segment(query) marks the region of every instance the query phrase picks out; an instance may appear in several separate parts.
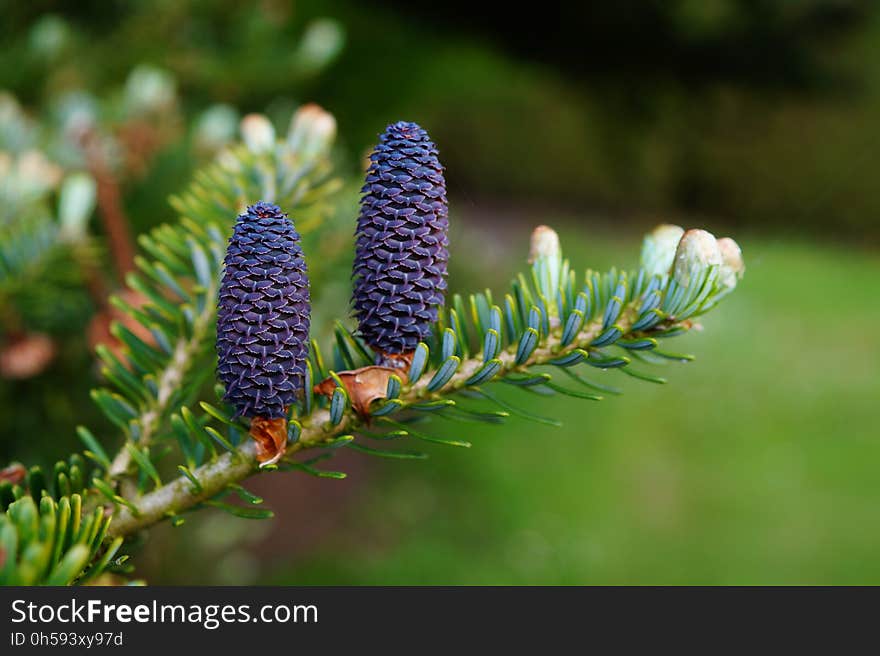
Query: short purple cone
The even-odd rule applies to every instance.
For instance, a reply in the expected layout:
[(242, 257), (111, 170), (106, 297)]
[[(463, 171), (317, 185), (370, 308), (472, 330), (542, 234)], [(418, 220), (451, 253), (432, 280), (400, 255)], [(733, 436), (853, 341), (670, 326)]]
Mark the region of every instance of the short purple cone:
[(224, 272), (219, 292), (217, 328), (218, 377), (226, 386), (225, 400), (234, 406), (238, 416), (272, 418), (283, 418), (303, 386), (309, 343), (310, 306), (309, 282), (299, 236), (290, 220), (277, 206), (261, 202), (247, 208), (245, 213), (239, 216), (227, 249)]

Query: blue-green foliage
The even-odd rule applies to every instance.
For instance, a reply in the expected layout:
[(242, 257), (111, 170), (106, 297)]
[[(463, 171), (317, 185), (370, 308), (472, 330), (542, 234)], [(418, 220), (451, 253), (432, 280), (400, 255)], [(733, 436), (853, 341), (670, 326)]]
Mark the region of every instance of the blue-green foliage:
[(66, 585), (91, 581), (107, 571), (125, 573), (129, 572), (124, 564), (128, 557), (114, 558), (123, 540), (119, 537), (105, 545), (104, 541), (111, 519), (100, 506), (90, 511), (83, 510), (83, 498), (78, 494), (62, 497), (57, 502), (48, 495), (36, 501), (30, 496), (25, 496), (13, 502), (0, 517), (0, 585)]

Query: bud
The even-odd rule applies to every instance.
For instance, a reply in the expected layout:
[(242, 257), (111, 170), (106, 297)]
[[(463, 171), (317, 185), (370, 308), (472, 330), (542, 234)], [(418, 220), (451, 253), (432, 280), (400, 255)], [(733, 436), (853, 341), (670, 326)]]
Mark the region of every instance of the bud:
[(687, 287), (694, 281), (698, 281), (710, 266), (720, 266), (722, 262), (722, 256), (716, 240), (712, 234), (704, 230), (698, 229), (692, 229), (685, 232), (678, 245), (674, 260), (674, 279), (682, 286)]
[(55, 119), (67, 138), (74, 142), (79, 142), (87, 134), (97, 127), (99, 112), (98, 102), (93, 96), (81, 91), (66, 92), (53, 106), (53, 115)]
[(535, 270), (541, 289), (541, 293), (547, 301), (551, 315), (556, 313), (556, 295), (559, 288), (562, 263), (562, 254), (558, 234), (549, 226), (539, 225), (533, 232), (531, 236), (529, 262)]
[(557, 232), (549, 227), (544, 225), (540, 225), (532, 231), (530, 243), (530, 248), (529, 263), (533, 263), (540, 258), (550, 258), (557, 259), (561, 257), (561, 250), (560, 243)]
[(275, 130), (268, 118), (262, 114), (252, 113), (244, 117), (241, 122), (240, 127), (241, 133), (245, 143), (249, 150), (254, 153), (260, 153), (267, 152), (273, 149), (275, 144)]
[(217, 327), (218, 377), (226, 386), (225, 400), (235, 406), (237, 416), (283, 419), (303, 385), (309, 342), (310, 306), (308, 277), (298, 234), (290, 220), (277, 206), (261, 202), (249, 207), (238, 219), (228, 246), (219, 293)]
[(732, 290), (736, 287), (738, 280), (743, 277), (745, 268), (741, 250), (738, 244), (732, 238), (726, 237), (718, 240), (717, 242), (722, 258), (722, 264), (719, 270), (719, 286), (727, 290)]
[(66, 178), (63, 182), (59, 196), (58, 211), (62, 237), (68, 240), (74, 241), (84, 238), (88, 221), (94, 211), (96, 199), (96, 184), (94, 179), (86, 173), (74, 173)]
[(128, 109), (136, 114), (159, 112), (169, 109), (176, 103), (176, 84), (174, 78), (169, 72), (152, 66), (143, 65), (137, 67), (129, 74), (125, 87), (125, 99)]
[(317, 71), (324, 67), (336, 58), (341, 51), (345, 40), (345, 32), (337, 21), (326, 18), (320, 18), (308, 24), (300, 42), (297, 52), (297, 63), (304, 69), (308, 71)]
[(218, 151), (225, 146), (235, 138), (239, 120), (237, 111), (228, 104), (216, 104), (204, 111), (197, 121), (195, 129), (195, 144), (201, 151), (210, 153)]
[(445, 180), (436, 147), (425, 131), (415, 123), (399, 122), (388, 126), (371, 155), (356, 230), (356, 251), (353, 269), (354, 286), (353, 311), (358, 320), (360, 333), (371, 348), (381, 354), (398, 354), (411, 352), (429, 333), (445, 297), (448, 254), (448, 211)]
[(288, 133), (287, 141), (292, 151), (306, 158), (310, 158), (329, 149), (336, 135), (336, 119), (329, 113), (316, 104), (311, 103), (303, 106), (293, 115)]
[(668, 224), (660, 224), (644, 237), (641, 253), (641, 266), (649, 275), (668, 275), (672, 267), (676, 250), (684, 232), (680, 226)]
[(56, 59), (71, 42), (71, 30), (67, 23), (59, 16), (52, 14), (46, 14), (35, 23), (29, 33), (29, 45), (33, 52), (46, 60)]
[(59, 183), (63, 174), (61, 168), (47, 159), (43, 152), (36, 150), (28, 150), (21, 154), (16, 163), (16, 182), (19, 191), (22, 195), (38, 197), (50, 190), (55, 188)]

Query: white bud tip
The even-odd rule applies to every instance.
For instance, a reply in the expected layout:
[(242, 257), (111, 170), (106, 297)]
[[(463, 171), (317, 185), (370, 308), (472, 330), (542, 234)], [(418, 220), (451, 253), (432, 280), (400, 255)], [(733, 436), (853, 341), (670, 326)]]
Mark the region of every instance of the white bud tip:
[(553, 257), (557, 258), (561, 256), (561, 248), (558, 235), (554, 229), (544, 225), (540, 225), (534, 229), (531, 236), (530, 247), (529, 262), (533, 264), (538, 257)]
[[(556, 299), (559, 287), (563, 262), (559, 238), (554, 229), (542, 225), (535, 228), (531, 236), (529, 259), (537, 278), (539, 290), (545, 299)], [(552, 325), (558, 325), (559, 319), (557, 315), (556, 303), (550, 302), (548, 306), (549, 318)]]
[(57, 186), (61, 180), (63, 173), (61, 168), (47, 159), (43, 152), (32, 149), (26, 151), (20, 155), (16, 163), (19, 189), (26, 194), (40, 195)]
[(729, 237), (718, 239), (717, 244), (722, 256), (722, 264), (720, 269), (719, 282), (722, 286), (731, 289), (735, 287), (738, 280), (744, 276), (745, 267), (741, 249), (737, 243)]
[(311, 156), (329, 148), (335, 138), (337, 126), (335, 118), (328, 112), (316, 104), (310, 103), (303, 106), (293, 115), (288, 133), (288, 143), (293, 151), (304, 155)]
[(684, 233), (684, 229), (679, 226), (670, 224), (660, 224), (645, 236), (643, 242), (640, 261), (643, 268), (651, 275), (668, 275), (672, 267), (677, 247)]
[(60, 191), (58, 212), (62, 235), (67, 239), (76, 240), (82, 238), (85, 234), (88, 221), (95, 207), (96, 199), (96, 182), (91, 176), (85, 173), (75, 173), (65, 178)]
[(195, 136), (198, 146), (204, 150), (218, 150), (234, 139), (239, 122), (238, 112), (232, 107), (225, 104), (216, 104), (204, 111), (197, 121)]
[(674, 267), (674, 278), (680, 285), (687, 286), (694, 278), (699, 278), (706, 269), (711, 266), (720, 266), (722, 262), (721, 252), (714, 236), (707, 231), (699, 229), (692, 229), (685, 232), (679, 243), (675, 254)]
[(125, 90), (126, 100), (130, 109), (136, 112), (158, 112), (173, 106), (176, 100), (176, 83), (174, 78), (168, 71), (150, 66), (139, 66), (132, 71), (128, 77)]
[(253, 113), (245, 116), (241, 122), (240, 128), (243, 139), (249, 150), (255, 153), (259, 153), (269, 151), (274, 147), (275, 141), (275, 130), (268, 118), (261, 114)]
[(325, 18), (315, 20), (307, 26), (299, 47), (299, 57), (303, 64), (311, 69), (316, 70), (332, 61), (339, 53), (344, 45), (345, 33), (340, 24), (334, 20)]

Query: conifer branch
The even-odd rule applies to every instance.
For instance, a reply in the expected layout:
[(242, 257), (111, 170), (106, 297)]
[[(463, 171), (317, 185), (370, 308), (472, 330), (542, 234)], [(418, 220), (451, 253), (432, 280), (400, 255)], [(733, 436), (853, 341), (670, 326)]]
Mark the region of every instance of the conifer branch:
[[(129, 535), (166, 518), (179, 514), (216, 495), (232, 484), (240, 482), (261, 471), (253, 442), (248, 441), (236, 449), (192, 471), (190, 476), (183, 476), (137, 499), (131, 499), (132, 507), (121, 506), (113, 518), (108, 531), (112, 537)], [(311, 415), (300, 419), (302, 430), (298, 441), (286, 448), (285, 461), (300, 452), (320, 447), (340, 436), (365, 427), (367, 420), (350, 409), (341, 422), (334, 424), (327, 409), (318, 409)], [(406, 404), (444, 399), (469, 387), (468, 381), (484, 363), (479, 357), (462, 361), (460, 368), (441, 391), (429, 391), (428, 386), (432, 372), (426, 372), (415, 385), (405, 388), (398, 398)], [(534, 367), (546, 364), (561, 355), (561, 330), (557, 330), (522, 364), (516, 364), (516, 347), (509, 347), (497, 356), (503, 363), (495, 378), (500, 379), (512, 373), (525, 372)], [(589, 348), (590, 344), (602, 331), (602, 320), (595, 320), (584, 325), (575, 341), (566, 347), (566, 352)], [(624, 329), (624, 337), (635, 337), (642, 334), (630, 333), (629, 328), (637, 312), (639, 303), (633, 302), (625, 308), (617, 325)], [(674, 323), (657, 325), (656, 330), (666, 330), (680, 326)], [(191, 478), (198, 480), (199, 488), (195, 487)]]

